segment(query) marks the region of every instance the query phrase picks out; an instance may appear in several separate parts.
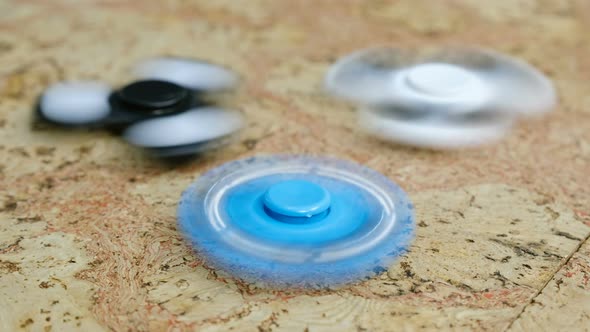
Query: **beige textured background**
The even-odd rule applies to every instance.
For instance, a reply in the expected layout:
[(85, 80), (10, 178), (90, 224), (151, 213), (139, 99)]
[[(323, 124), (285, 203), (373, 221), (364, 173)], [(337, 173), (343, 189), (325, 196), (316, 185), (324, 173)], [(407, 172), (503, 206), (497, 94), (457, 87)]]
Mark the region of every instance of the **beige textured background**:
[[(582, 331), (590, 329), (590, 153), (590, 1), (516, 0), (383, 1), (280, 1), (262, 0), (240, 1), (64, 1), (0, 0), (0, 330), (63, 331), (69, 330), (335, 331), (446, 330)], [(270, 291), (236, 281), (207, 267), (185, 246), (175, 228), (175, 208), (180, 192), (204, 170), (243, 156), (278, 152), (327, 154), (360, 162), (386, 174), (407, 189), (417, 208), (417, 237), (409, 253), (380, 277), (335, 291), (310, 292)], [(382, 143), (359, 132), (351, 108), (324, 96), (319, 88), (326, 69), (335, 58), (359, 48), (377, 45), (416, 47), (448, 42), (478, 44), (518, 56), (537, 66), (554, 79), (561, 98), (557, 111), (540, 120), (520, 124), (507, 139), (493, 146), (457, 152), (431, 152)], [(107, 132), (70, 132), (31, 124), (31, 104), (49, 83), (65, 79), (103, 79), (118, 85), (128, 80), (128, 67), (138, 59), (163, 54), (197, 57), (230, 66), (244, 76), (241, 88), (228, 103), (245, 112), (250, 124), (236, 144), (179, 166), (153, 160)]]

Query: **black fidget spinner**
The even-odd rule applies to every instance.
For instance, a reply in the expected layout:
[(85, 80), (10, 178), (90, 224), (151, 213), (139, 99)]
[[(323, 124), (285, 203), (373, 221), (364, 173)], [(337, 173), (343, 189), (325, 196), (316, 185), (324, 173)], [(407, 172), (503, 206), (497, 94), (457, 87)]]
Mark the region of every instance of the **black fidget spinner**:
[(234, 133), (242, 127), (244, 120), (240, 113), (211, 105), (204, 97), (209, 93), (232, 89), (237, 84), (238, 78), (236, 74), (228, 69), (209, 63), (190, 59), (169, 57), (160, 57), (142, 61), (134, 67), (134, 74), (139, 79), (115, 90), (105, 83), (94, 81), (72, 81), (56, 83), (43, 92), (39, 100), (36, 110), (38, 117), (45, 121), (69, 127), (98, 127), (122, 129), (122, 135), (131, 144), (145, 148), (162, 157), (186, 155), (202, 152), (222, 145)]

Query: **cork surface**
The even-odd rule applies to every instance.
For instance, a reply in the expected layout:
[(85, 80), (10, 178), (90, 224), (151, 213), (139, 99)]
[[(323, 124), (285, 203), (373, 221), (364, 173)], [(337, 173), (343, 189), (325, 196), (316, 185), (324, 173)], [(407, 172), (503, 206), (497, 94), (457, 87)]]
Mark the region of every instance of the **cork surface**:
[[(586, 331), (590, 330), (590, 149), (590, 46), (588, 39), (590, 3), (584, 0), (503, 0), (484, 3), (478, 0), (406, 1), (273, 1), (66, 1), (0, 0), (0, 331), (130, 331), (388, 331), (393, 330)], [(336, 290), (312, 291), (265, 290), (210, 269), (185, 245), (176, 229), (175, 210), (181, 191), (206, 170), (236, 158), (269, 153), (306, 153), (354, 160), (382, 172), (405, 188), (416, 206), (417, 236), (409, 252), (380, 276)], [(360, 132), (351, 107), (326, 97), (320, 89), (325, 70), (339, 56), (364, 47), (379, 45), (415, 47), (447, 43), (462, 43), (486, 46), (527, 60), (553, 78), (561, 100), (556, 111), (541, 119), (520, 123), (504, 141), (483, 148), (452, 152), (419, 150), (381, 142)], [(242, 75), (241, 89), (225, 101), (245, 113), (249, 125), (237, 141), (224, 149), (178, 164), (156, 161), (109, 132), (98, 131), (69, 131), (31, 124), (31, 105), (48, 84), (65, 79), (102, 79), (116, 86), (129, 80), (129, 67), (138, 59), (161, 54), (195, 57), (229, 66)]]

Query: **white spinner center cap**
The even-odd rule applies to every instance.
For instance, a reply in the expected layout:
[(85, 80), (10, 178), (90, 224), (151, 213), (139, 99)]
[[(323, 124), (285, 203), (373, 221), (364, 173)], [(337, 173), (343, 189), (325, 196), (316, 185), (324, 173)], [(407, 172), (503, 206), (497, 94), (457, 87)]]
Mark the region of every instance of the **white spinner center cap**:
[(477, 78), (469, 71), (458, 66), (442, 63), (428, 63), (418, 65), (408, 70), (406, 78), (406, 82), (410, 87), (418, 92), (424, 93), (429, 95), (442, 97), (454, 95), (460, 93), (471, 84), (477, 81)]

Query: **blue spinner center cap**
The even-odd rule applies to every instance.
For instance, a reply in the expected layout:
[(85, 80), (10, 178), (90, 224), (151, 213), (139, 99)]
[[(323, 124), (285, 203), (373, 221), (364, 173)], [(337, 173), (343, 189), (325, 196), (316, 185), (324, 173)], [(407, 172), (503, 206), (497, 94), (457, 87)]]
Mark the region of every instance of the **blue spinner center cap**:
[(290, 217), (311, 217), (322, 213), (328, 210), (331, 204), (331, 198), (329, 192), (321, 186), (309, 181), (301, 180), (287, 180), (272, 185), (266, 192), (263, 199), (265, 207), (274, 213)]

